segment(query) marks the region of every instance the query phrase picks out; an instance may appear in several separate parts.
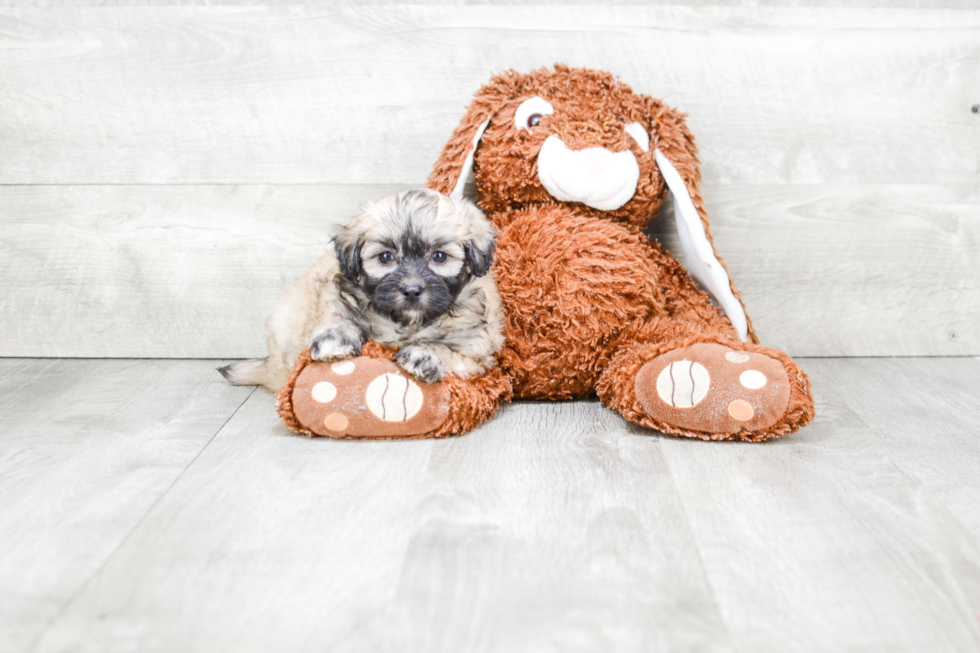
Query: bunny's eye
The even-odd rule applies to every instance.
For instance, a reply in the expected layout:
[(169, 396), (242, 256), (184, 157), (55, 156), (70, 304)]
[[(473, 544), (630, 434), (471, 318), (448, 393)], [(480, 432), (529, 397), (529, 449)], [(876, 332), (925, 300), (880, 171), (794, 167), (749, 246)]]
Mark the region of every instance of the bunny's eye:
[(515, 128), (530, 131), (533, 127), (537, 126), (545, 115), (553, 114), (554, 110), (551, 104), (539, 96), (535, 96), (526, 100), (519, 105), (515, 113)]

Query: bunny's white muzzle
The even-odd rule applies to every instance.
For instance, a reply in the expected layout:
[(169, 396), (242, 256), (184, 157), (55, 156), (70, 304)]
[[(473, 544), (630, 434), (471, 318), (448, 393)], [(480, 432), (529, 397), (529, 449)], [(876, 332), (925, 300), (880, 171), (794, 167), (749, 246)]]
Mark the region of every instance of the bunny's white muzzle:
[(619, 209), (634, 196), (640, 173), (639, 166), (632, 152), (627, 150), (614, 153), (602, 147), (593, 147), (577, 151), (569, 150), (559, 137), (552, 135), (547, 138), (538, 155), (538, 177), (545, 189), (558, 201), (579, 202), (596, 209), (605, 211)]

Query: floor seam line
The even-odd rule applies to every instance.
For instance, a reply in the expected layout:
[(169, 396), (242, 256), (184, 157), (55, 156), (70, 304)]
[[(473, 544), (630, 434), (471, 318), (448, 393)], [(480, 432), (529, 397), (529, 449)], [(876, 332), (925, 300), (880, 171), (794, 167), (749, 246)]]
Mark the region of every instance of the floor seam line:
[(717, 615), (726, 635), (730, 651), (734, 653), (742, 649), (736, 645), (731, 627), (723, 612), (720, 600), (705, 561), (701, 546), (694, 529), (682, 492), (672, 465), (667, 450), (660, 446), (661, 455), (676, 493), (679, 506), (684, 516), (694, 549), (705, 581), (710, 591), (711, 600)]
[(257, 390), (259, 386), (255, 386), (234, 410), (228, 418), (219, 426), (208, 440), (166, 488), (148, 508), (145, 512), (92, 573), (79, 587), (65, 603), (55, 616), (53, 616), (38, 635), (29, 649), (32, 653), (37, 650), (44, 638), (91, 584), (102, 572), (123, 546), (161, 502), (202, 454)]

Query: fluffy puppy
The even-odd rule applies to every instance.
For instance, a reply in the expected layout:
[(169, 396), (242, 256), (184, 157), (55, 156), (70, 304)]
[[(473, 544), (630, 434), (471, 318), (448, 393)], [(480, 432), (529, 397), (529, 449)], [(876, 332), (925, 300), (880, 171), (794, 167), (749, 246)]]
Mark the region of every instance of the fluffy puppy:
[(333, 248), (288, 290), (269, 318), (268, 357), (237, 362), (218, 370), (234, 385), (263, 385), (275, 391), (284, 383), (299, 353), (309, 347), (313, 360), (330, 361), (357, 356), (368, 339), (399, 348), (396, 362), (407, 372), (425, 383), (437, 382), (450, 372), (464, 378), (480, 374), (494, 365), (494, 353), (503, 346), (501, 302), (490, 269), (494, 257), (495, 231), (483, 214), (473, 203), (425, 189), (402, 192), (369, 204), (333, 238)]

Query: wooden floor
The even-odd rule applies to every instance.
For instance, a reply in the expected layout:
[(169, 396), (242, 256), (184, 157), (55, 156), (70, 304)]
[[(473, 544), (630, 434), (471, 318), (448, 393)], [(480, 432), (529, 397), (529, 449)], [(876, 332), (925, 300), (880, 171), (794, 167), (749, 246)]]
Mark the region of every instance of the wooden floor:
[(595, 402), (509, 404), (486, 426), (459, 439), (386, 443), (313, 440), (292, 436), (278, 421), (268, 391), (227, 386), (214, 371), (216, 361), (0, 359), (0, 652), (38, 651), (447, 651), (980, 651), (980, 358), (911, 359), (802, 359), (816, 390), (819, 417), (801, 433), (764, 445), (708, 443), (669, 438), (630, 425)]

